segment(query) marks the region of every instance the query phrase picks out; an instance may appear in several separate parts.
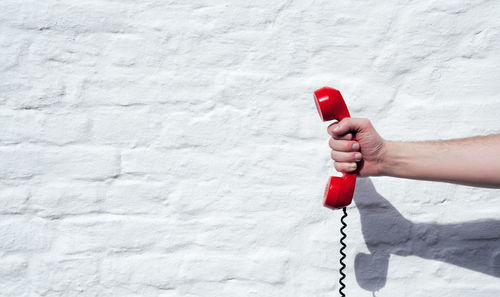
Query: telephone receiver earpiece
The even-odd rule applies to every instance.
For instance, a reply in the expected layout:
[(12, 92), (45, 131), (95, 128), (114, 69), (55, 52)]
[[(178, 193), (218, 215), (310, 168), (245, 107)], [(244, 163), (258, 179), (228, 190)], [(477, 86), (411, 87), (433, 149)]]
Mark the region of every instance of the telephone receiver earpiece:
[[(352, 202), (357, 174), (348, 173), (340, 177), (331, 176), (325, 188), (324, 199), (323, 206), (333, 209), (340, 209), (345, 207)], [(341, 121), (343, 118), (350, 117), (350, 115), (341, 93), (335, 89), (327, 87), (324, 87), (314, 92), (314, 97), (317, 109), (320, 116), (323, 121), (327, 121), (334, 120)]]

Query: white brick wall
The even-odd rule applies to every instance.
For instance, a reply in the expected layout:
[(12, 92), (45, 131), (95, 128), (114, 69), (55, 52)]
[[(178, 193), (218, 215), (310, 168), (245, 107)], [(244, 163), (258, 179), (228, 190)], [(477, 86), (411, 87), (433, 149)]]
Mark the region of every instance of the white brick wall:
[[(22, 1), (2, 0), (0, 10), (0, 296), (337, 296), (339, 220), (340, 213), (321, 207), (323, 187), (332, 166), (327, 145), (326, 124), (319, 121), (312, 99), (313, 90), (326, 85), (341, 89), (353, 116), (370, 118), (385, 138), (405, 140), (444, 139), (500, 132), (500, 1), (485, 1), (225, 1)], [(405, 296), (498, 296), (500, 291), (500, 191), (435, 183), (384, 178), (359, 180), (355, 197), (356, 203), (349, 207), (346, 294), (350, 296)]]

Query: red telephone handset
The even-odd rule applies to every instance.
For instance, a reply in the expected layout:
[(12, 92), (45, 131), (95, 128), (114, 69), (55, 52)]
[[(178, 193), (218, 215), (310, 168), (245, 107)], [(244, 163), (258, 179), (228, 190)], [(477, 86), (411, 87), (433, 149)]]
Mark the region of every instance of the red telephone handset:
[[(334, 209), (340, 209), (348, 205), (352, 202), (357, 174), (348, 173), (340, 177), (336, 177), (332, 176), (327, 183), (324, 196), (323, 206)], [(350, 117), (350, 115), (341, 93), (335, 89), (327, 87), (324, 87), (314, 92), (314, 97), (317, 109), (320, 116), (323, 121), (335, 120), (340, 121), (344, 118)]]

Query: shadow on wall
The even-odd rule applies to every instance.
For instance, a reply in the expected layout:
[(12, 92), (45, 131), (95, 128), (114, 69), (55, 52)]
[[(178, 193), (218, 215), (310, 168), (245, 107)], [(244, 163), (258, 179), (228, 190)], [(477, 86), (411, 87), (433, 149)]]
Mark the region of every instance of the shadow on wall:
[(488, 220), (449, 224), (414, 223), (404, 218), (393, 205), (376, 192), (372, 183), (368, 178), (358, 179), (354, 200), (359, 210), (363, 235), (370, 254), (360, 253), (355, 256), (355, 273), (358, 284), (366, 290), (377, 291), (385, 286), (388, 268), (388, 261), (391, 254), (403, 256), (417, 256), (428, 259), (441, 261), (497, 277), (500, 277), (500, 220)]

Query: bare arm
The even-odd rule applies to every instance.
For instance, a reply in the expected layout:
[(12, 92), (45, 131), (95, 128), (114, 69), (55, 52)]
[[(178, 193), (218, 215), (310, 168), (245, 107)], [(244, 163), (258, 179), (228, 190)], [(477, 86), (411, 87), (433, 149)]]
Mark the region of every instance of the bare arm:
[(381, 165), (381, 175), (415, 179), (448, 182), (480, 187), (500, 188), (500, 135), (485, 136), (443, 141), (421, 142), (394, 142), (386, 141), (385, 145), (383, 161)]
[[(333, 136), (329, 143), (332, 150), (332, 158), (335, 162), (335, 168), (342, 172), (356, 172), (361, 176), (378, 176), (383, 175), (404, 178), (447, 182), (480, 187), (500, 188), (500, 135), (494, 135), (442, 141), (414, 142), (401, 142), (387, 141), (381, 138), (368, 119), (348, 118), (329, 126), (327, 131)], [(357, 141), (352, 141), (354, 134)]]

